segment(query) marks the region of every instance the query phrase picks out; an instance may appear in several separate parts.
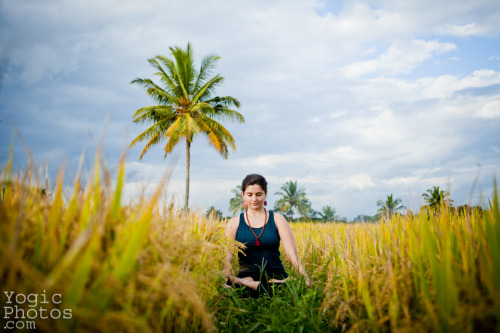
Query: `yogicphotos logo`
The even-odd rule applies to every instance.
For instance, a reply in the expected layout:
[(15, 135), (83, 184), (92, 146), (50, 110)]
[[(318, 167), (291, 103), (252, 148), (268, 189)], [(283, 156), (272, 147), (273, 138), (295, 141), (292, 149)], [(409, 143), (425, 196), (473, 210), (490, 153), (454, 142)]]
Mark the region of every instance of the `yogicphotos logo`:
[(17, 293), (13, 291), (3, 291), (1, 296), (5, 323), (4, 330), (25, 330), (36, 329), (35, 320), (40, 320), (51, 319), (55, 320), (62, 319), (72, 319), (72, 310), (68, 308), (64, 309), (57, 308), (62, 302), (62, 294), (56, 293), (49, 296), (44, 289), (42, 294), (31, 293), (29, 294)]

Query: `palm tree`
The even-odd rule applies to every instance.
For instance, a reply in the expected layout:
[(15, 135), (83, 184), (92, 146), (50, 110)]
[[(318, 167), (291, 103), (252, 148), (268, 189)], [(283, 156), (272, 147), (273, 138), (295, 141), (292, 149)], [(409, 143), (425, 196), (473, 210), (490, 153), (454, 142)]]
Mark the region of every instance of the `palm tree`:
[(377, 206), (380, 207), (377, 212), (377, 213), (382, 214), (380, 215), (386, 214), (389, 216), (395, 213), (399, 210), (407, 208), (403, 205), (401, 205), (402, 200), (399, 198), (394, 199), (392, 194), (387, 196), (387, 200), (385, 202), (381, 200), (377, 200)]
[(432, 210), (438, 210), (441, 205), (450, 205), (451, 201), (449, 198), (450, 193), (448, 191), (440, 190), (439, 186), (433, 186), (433, 188), (426, 191), (426, 193), (423, 193), (422, 196), (427, 204), (428, 207)]
[(328, 222), (334, 221), (338, 219), (339, 219), (339, 217), (336, 213), (336, 209), (331, 207), (331, 206), (328, 205), (324, 207), (323, 206), (321, 215), (323, 219), (324, 220)]
[(311, 207), (309, 209), (309, 214), (308, 218), (312, 221), (317, 221), (317, 220), (321, 219), (321, 214), (320, 212), (315, 210)]
[(281, 197), (275, 204), (274, 209), (286, 214), (292, 221), (295, 208), (302, 217), (307, 216), (310, 208), (310, 204), (308, 199), (306, 198), (305, 189), (298, 187), (297, 182), (288, 181), (281, 187), (281, 191), (276, 192), (275, 195), (280, 195)]
[(241, 194), (241, 185), (239, 185), (231, 191), (234, 195), (234, 197), (230, 199), (229, 206), (229, 210), (232, 214), (233, 218), (238, 212), (239, 209), (242, 213), (245, 209), (243, 205), (243, 198)]
[(219, 210), (218, 210), (213, 206), (211, 206), (207, 211), (206, 216), (208, 217), (212, 216), (220, 220), (222, 220), (223, 216), (222, 212)]
[(158, 76), (162, 86), (156, 84), (150, 79), (135, 78), (131, 83), (145, 87), (147, 94), (158, 104), (138, 109), (133, 115), (135, 123), (149, 122), (153, 124), (131, 142), (130, 147), (142, 141), (147, 141), (139, 159), (154, 145), (165, 139), (167, 141), (164, 147), (165, 157), (169, 154), (180, 141), (185, 140), (186, 146), (186, 178), (185, 209), (188, 210), (189, 192), (190, 149), (194, 137), (200, 134), (206, 135), (209, 143), (225, 158), (227, 158), (228, 148), (236, 149), (234, 139), (227, 129), (216, 120), (226, 120), (244, 122), (244, 117), (238, 112), (229, 108), (233, 106), (239, 109), (240, 103), (236, 98), (229, 96), (219, 97), (214, 95), (215, 90), (225, 79), (219, 75), (211, 76), (215, 64), (220, 58), (214, 55), (209, 55), (203, 58), (199, 70), (195, 69), (191, 46), (188, 42), (186, 50), (176, 47), (170, 47), (172, 59), (160, 55), (147, 60), (157, 71), (154, 75)]

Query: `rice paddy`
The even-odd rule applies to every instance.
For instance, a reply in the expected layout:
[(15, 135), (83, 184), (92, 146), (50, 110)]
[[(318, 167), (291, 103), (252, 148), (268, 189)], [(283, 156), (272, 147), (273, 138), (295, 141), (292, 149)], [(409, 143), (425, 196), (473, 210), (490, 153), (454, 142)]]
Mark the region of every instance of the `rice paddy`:
[(41, 170), (32, 165), (22, 171), (13, 171), (11, 159), (1, 172), (0, 223), (0, 243), (1, 327), (6, 331), (37, 329), (41, 332), (210, 332), (254, 331), (361, 332), (453, 332), (500, 331), (500, 211), (496, 192), (488, 210), (459, 212), (444, 207), (438, 212), (422, 212), (415, 215), (394, 215), (377, 223), (324, 223), (300, 222), (291, 224), (300, 256), (314, 284), (307, 289), (283, 255), (284, 265), (294, 278), (272, 298), (241, 300), (233, 291), (222, 287), (224, 259), (229, 251), (237, 251), (237, 246), (224, 237), (225, 221), (197, 212), (184, 213), (167, 204), (160, 204), (163, 185), (153, 195), (125, 205), (122, 198), (125, 170), (124, 157), (114, 180), (97, 156), (90, 181), (83, 183), (79, 170), (70, 191), (65, 190), (64, 170), (49, 188), (43, 183)]

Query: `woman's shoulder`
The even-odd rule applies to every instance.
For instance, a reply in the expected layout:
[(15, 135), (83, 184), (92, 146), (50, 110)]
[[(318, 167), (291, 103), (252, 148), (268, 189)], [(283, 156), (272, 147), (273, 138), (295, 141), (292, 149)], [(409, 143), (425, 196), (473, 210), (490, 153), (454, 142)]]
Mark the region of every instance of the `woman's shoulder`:
[(228, 220), (227, 225), (229, 227), (233, 227), (237, 228), (239, 226), (241, 218), (243, 214), (239, 214), (235, 216)]
[(269, 212), (272, 213), (272, 214), (274, 218), (275, 223), (281, 224), (282, 223), (287, 223), (287, 221), (283, 215), (278, 212), (272, 211)]
[(228, 226), (232, 225), (236, 225), (238, 224), (240, 219), (240, 215), (237, 215), (228, 220), (227, 224)]
[(232, 218), (227, 222), (226, 227), (226, 232), (234, 238), (236, 236), (237, 228), (238, 230), (240, 216), (239, 215)]

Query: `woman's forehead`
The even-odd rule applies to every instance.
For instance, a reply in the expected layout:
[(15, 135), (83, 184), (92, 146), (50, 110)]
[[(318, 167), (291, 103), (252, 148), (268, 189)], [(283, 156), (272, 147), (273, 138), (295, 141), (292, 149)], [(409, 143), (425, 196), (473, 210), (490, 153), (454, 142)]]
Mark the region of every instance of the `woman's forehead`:
[(257, 184), (253, 184), (255, 185), (250, 185), (246, 187), (245, 192), (246, 193), (251, 193), (264, 192), (261, 186)]

